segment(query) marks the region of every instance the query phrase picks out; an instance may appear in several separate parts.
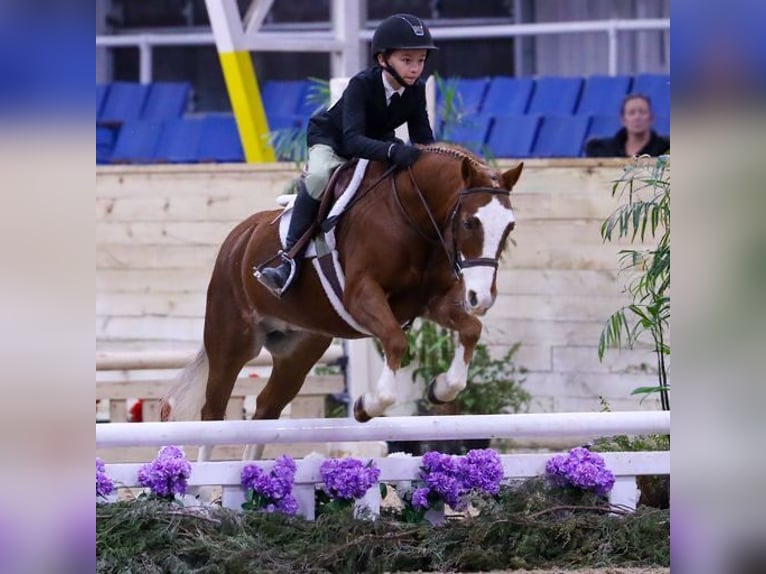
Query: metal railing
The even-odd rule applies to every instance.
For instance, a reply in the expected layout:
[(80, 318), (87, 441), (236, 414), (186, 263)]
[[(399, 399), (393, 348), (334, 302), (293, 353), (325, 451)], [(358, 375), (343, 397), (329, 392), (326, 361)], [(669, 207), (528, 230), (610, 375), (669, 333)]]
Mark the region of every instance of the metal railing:
[[(606, 20), (488, 25), (434, 26), (430, 29), (435, 39), (508, 38), (513, 37), (587, 33), (605, 33), (608, 37), (608, 75), (617, 75), (619, 58), (619, 32), (665, 31), (670, 29), (670, 19), (610, 19)], [(153, 75), (152, 51), (155, 46), (177, 46), (216, 45), (212, 32), (191, 31), (167, 33), (157, 32), (96, 36), (96, 46), (108, 48), (127, 47), (138, 48), (140, 57), (139, 75), (141, 83), (151, 83)], [(343, 43), (334, 37), (329, 25), (327, 31), (259, 31), (253, 36), (253, 40), (261, 51), (325, 52), (332, 54), (341, 51)], [(371, 40), (373, 29), (359, 30), (359, 40)]]

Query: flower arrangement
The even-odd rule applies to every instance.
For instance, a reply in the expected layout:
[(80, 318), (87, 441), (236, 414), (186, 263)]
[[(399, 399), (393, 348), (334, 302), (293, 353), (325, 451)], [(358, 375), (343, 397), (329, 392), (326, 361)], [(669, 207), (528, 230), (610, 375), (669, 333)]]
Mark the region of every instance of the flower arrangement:
[(475, 449), (462, 456), (447, 455), (434, 451), (426, 452), (421, 459), (421, 469), (413, 490), (404, 494), (405, 508), (403, 516), (407, 522), (418, 522), (423, 520), (427, 512), (433, 510), (442, 511), (445, 504), (458, 511), (466, 508), (470, 495), (485, 496), (498, 494), (504, 474), (499, 455), (492, 449)]
[(572, 487), (587, 491), (591, 491), (600, 496), (606, 496), (611, 490), (615, 481), (613, 473), (606, 468), (603, 457), (583, 447), (573, 448), (567, 455), (557, 455), (551, 458), (546, 464), (546, 474), (554, 485), (561, 487)]
[(351, 507), (356, 499), (362, 498), (370, 488), (376, 484), (380, 476), (380, 470), (371, 459), (365, 464), (359, 459), (349, 457), (340, 459), (327, 459), (320, 465), (320, 471), (324, 484), (323, 489), (316, 493), (319, 513)]
[(259, 510), (269, 513), (281, 513), (292, 517), (298, 512), (298, 502), (292, 494), (296, 469), (296, 465), (293, 459), (286, 454), (277, 459), (271, 470), (267, 472), (257, 465), (249, 464), (244, 467), (241, 473), (241, 483), (246, 492), (246, 502), (241, 505), (244, 510)]
[(96, 460), (96, 497), (107, 498), (114, 490), (114, 484), (110, 477), (106, 473), (104, 461), (97, 457)]
[(166, 446), (161, 449), (153, 462), (145, 464), (138, 472), (138, 481), (140, 485), (149, 488), (152, 495), (160, 499), (171, 501), (175, 500), (176, 495), (186, 495), (188, 480), (191, 474), (191, 466), (181, 448), (176, 446)]

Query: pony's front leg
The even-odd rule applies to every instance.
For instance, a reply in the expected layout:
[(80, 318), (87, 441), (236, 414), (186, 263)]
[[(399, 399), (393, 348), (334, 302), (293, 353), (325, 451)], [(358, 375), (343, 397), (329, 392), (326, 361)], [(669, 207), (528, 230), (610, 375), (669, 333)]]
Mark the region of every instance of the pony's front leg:
[(375, 417), (382, 415), (387, 408), (396, 402), (395, 377), (407, 348), (407, 340), (406, 335), (394, 316), (381, 287), (371, 280), (362, 279), (356, 286), (353, 292), (349, 292), (345, 304), (354, 318), (380, 341), (383, 348), (384, 358), (384, 367), (376, 383), (370, 391), (365, 393), (357, 399), (354, 405), (354, 418), (360, 422), (366, 422)]
[(475, 317), (453, 307), (450, 313), (446, 316), (437, 314), (428, 316), (432, 320), (442, 326), (458, 333), (458, 339), (453, 358), (447, 372), (440, 374), (430, 383), (427, 395), (430, 402), (437, 404), (453, 401), (462, 390), (466, 387), (467, 381), (468, 368), (482, 331), (482, 322)]

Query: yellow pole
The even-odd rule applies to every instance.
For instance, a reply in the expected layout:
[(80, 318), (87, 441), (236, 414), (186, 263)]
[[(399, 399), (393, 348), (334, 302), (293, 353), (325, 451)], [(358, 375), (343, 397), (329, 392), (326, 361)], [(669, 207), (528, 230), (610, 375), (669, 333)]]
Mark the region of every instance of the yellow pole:
[(254, 69), (249, 51), (237, 51), (233, 52), (220, 52), (219, 56), (234, 115), (236, 120), (246, 160), (249, 163), (275, 162), (276, 158), (267, 136), (269, 129), (257, 83)]

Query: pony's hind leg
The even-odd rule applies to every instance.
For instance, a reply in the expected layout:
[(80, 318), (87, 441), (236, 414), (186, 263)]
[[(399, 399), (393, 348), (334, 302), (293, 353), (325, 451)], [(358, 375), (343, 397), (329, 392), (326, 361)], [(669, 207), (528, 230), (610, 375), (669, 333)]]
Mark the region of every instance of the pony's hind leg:
[[(207, 310), (205, 320), (204, 339), (208, 357), (208, 375), (201, 415), (202, 420), (224, 420), (226, 408), (238, 376), (243, 367), (260, 352), (264, 341), (264, 334), (251, 318), (252, 313), (247, 310), (230, 282), (215, 270), (209, 289)], [(212, 447), (203, 447), (200, 452), (200, 460), (209, 460)]]
[[(277, 419), (290, 401), (296, 396), (303, 384), (307, 375), (322, 356), (333, 340), (329, 336), (295, 331), (287, 333), (275, 333), (266, 339), (266, 348), (271, 352), (273, 359), (272, 370), (266, 385), (257, 398), (256, 407), (253, 419)], [(257, 460), (262, 459), (264, 444), (253, 444), (246, 447), (243, 460)]]

